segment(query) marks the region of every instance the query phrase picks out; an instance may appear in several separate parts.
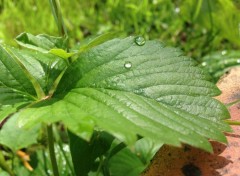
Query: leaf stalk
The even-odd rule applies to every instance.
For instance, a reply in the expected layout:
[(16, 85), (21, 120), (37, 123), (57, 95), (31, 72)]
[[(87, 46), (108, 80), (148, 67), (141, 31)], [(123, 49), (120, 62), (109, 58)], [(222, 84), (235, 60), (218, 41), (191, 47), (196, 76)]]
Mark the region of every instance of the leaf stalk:
[(50, 157), (53, 171), (54, 176), (59, 176), (59, 173), (56, 159), (54, 147), (54, 140), (53, 133), (52, 124), (48, 125), (47, 124), (47, 129), (48, 141), (48, 145)]
[(5, 160), (3, 154), (1, 150), (0, 152), (0, 168), (1, 168), (7, 172), (10, 176), (15, 176), (15, 175), (11, 169), (10, 169)]

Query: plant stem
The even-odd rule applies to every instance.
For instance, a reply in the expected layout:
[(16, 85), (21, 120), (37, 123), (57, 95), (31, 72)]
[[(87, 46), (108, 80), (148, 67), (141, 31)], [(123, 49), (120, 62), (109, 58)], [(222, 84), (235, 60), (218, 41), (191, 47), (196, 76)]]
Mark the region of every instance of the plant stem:
[(195, 12), (193, 16), (193, 21), (195, 21), (196, 20), (198, 16), (202, 6), (203, 0), (198, 0), (196, 10), (195, 8)]
[(104, 162), (103, 160), (103, 156), (101, 156), (99, 157), (100, 161), (97, 171), (96, 176), (99, 176), (100, 173)]
[(57, 23), (59, 34), (64, 37), (68, 37), (68, 34), (63, 20), (61, 10), (60, 4), (59, 0), (49, 0), (49, 1), (53, 15), (56, 23)]
[(6, 162), (2, 153), (2, 151), (0, 151), (0, 168), (1, 168), (7, 172), (10, 176), (14, 176), (14, 173), (13, 172), (9, 167)]
[(224, 121), (230, 125), (233, 125), (240, 126), (240, 121), (226, 120)]
[(48, 145), (50, 157), (53, 171), (54, 176), (59, 176), (59, 173), (56, 159), (55, 155), (54, 146), (54, 142), (53, 133), (52, 124), (48, 125), (47, 124), (47, 129), (48, 141)]
[(237, 100), (227, 104), (226, 105), (228, 108), (239, 103), (240, 103), (240, 99), (238, 100)]
[[(67, 165), (68, 166), (70, 170), (72, 175), (74, 175), (74, 170), (69, 159), (66, 154), (64, 150), (63, 149), (64, 145), (63, 147), (63, 143), (62, 140), (56, 128), (53, 128), (54, 135), (58, 145), (59, 145), (59, 148), (62, 153)], [(56, 127), (55, 125), (54, 127)]]

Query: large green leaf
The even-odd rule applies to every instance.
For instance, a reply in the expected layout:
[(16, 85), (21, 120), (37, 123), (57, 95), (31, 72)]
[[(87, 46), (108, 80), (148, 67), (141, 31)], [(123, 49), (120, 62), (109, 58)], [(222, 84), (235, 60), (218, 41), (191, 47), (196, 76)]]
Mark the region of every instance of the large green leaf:
[(135, 41), (135, 37), (131, 37), (123, 39), (115, 39), (104, 43), (95, 47), (88, 51), (82, 53), (78, 59), (70, 65), (63, 76), (58, 88), (52, 99), (41, 102), (17, 114), (20, 118), (19, 125), (31, 126), (39, 122), (52, 122), (61, 120), (66, 124), (71, 131), (85, 139), (90, 139), (92, 133), (94, 128), (107, 131), (119, 139), (129, 144), (133, 144), (137, 138), (137, 135), (144, 136), (163, 143), (180, 146), (182, 142), (210, 151), (211, 147), (207, 139), (209, 138), (223, 142), (227, 141), (222, 131), (230, 131), (230, 127), (222, 121), (230, 116), (224, 106), (216, 100), (210, 98), (220, 93), (216, 86), (208, 81), (208, 76), (200, 68), (196, 67), (194, 62), (189, 58), (182, 55), (181, 51), (175, 48), (167, 47), (156, 41), (149, 41), (140, 43)]
[(16, 116), (14, 117), (12, 117), (7, 120), (7, 123), (5, 123), (0, 131), (0, 144), (4, 145), (10, 148), (14, 151), (18, 151), (17, 150), (28, 146), (32, 144), (37, 143), (37, 139), (38, 135), (39, 125), (35, 126), (29, 130), (26, 130), (18, 127), (17, 122)]

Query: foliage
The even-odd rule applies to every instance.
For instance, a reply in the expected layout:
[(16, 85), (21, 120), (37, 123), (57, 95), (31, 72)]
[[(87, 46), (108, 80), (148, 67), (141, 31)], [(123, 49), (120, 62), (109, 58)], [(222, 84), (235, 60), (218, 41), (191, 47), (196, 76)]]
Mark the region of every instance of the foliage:
[[(143, 0), (140, 5), (136, 5), (136, 1), (88, 1), (82, 1), (80, 7), (82, 15), (76, 15), (80, 12), (69, 10), (80, 6), (78, 1), (62, 2), (64, 21), (59, 7), (50, 0), (53, 13), (58, 26), (58, 31), (61, 37), (50, 36), (45, 34), (37, 35), (25, 32), (17, 36), (16, 40), (22, 49), (14, 48), (4, 44), (0, 46), (0, 164), (4, 174), (45, 175), (91, 175), (118, 176), (130, 174), (138, 175), (146, 168), (156, 151), (164, 144), (179, 146), (184, 143), (212, 152), (212, 148), (208, 141), (210, 139), (225, 143), (227, 142), (223, 132), (228, 132), (232, 130), (224, 120), (230, 117), (226, 107), (212, 97), (221, 93), (211, 81), (212, 78), (190, 58), (184, 55), (180, 49), (168, 46), (157, 40), (145, 40), (145, 38), (161, 38), (176, 46), (180, 46), (198, 58), (214, 49), (221, 49), (223, 41), (227, 47), (238, 47), (240, 42), (236, 38), (236, 22), (239, 17), (235, 14), (238, 10), (232, 2), (224, 3), (220, 0), (215, 4), (207, 0), (201, 0), (196, 3), (189, 1), (153, 1), (153, 6), (148, 0)], [(2, 19), (7, 21), (11, 18), (5, 10), (12, 6), (13, 14), (21, 14), (16, 17), (28, 24), (25, 12), (17, 9), (22, 6), (32, 9), (31, 3), (11, 1), (1, 1)], [(42, 11), (40, 17), (36, 16), (30, 23), (48, 29), (40, 30), (52, 34), (58, 33), (54, 29), (43, 21), (43, 25), (38, 24), (46, 17), (52, 22), (53, 18), (49, 18), (48, 12)], [(226, 19), (230, 18), (228, 25), (232, 26), (232, 32), (228, 32), (221, 20), (217, 18), (221, 11), (217, 9), (225, 11), (234, 10), (226, 15)], [(123, 36), (136, 33), (145, 36), (117, 37), (118, 33), (114, 32), (93, 36), (76, 44), (78, 40), (91, 34), (102, 33), (109, 31), (123, 31)], [(203, 64), (215, 66), (215, 60), (205, 56)], [(34, 8), (29, 13), (36, 12), (44, 3), (34, 2)], [(24, 156), (19, 155), (19, 150), (25, 150)], [(71, 28), (71, 23), (82, 30)], [(68, 37), (65, 26), (70, 30)], [(48, 154), (51, 159), (51, 163), (47, 160)], [(195, 50), (196, 46), (203, 50)], [(49, 155), (45, 148), (49, 147)], [(31, 155), (30, 162), (27, 154)], [(211, 73), (218, 72), (218, 68)], [(6, 30), (1, 35), (7, 34)], [(212, 68), (206, 67), (208, 71)]]
[[(70, 36), (70, 42), (72, 46), (78, 41), (93, 34), (101, 34), (111, 31), (122, 32), (126, 35), (142, 35), (147, 39), (159, 39), (165, 42), (169, 45), (180, 47), (186, 53), (201, 61), (201, 56), (205, 55), (214, 50), (239, 49), (240, 45), (239, 38), (239, 23), (240, 17), (239, 8), (240, 8), (238, 0), (234, 1), (222, 0), (210, 1), (212, 0), (198, 0), (198, 3), (191, 0), (141, 0), (140, 4), (138, 0), (124, 0), (120, 1), (112, 0), (101, 1), (95, 0), (88, 1), (82, 0), (81, 1), (73, 0), (71, 1), (61, 1), (64, 20)], [(57, 28), (54, 24), (54, 19), (50, 13), (47, 1), (21, 0), (17, 1), (11, 0), (0, 2), (2, 7), (0, 19), (0, 37), (6, 42), (10, 42), (10, 40), (23, 31), (27, 31), (36, 35), (43, 31), (48, 34), (53, 35), (57, 33)]]
[(229, 50), (224, 50), (220, 52), (219, 51), (211, 53), (210, 54), (203, 57), (202, 67), (210, 73), (211, 73), (212, 76), (215, 82), (225, 73), (227, 73), (229, 69), (235, 66), (239, 66), (240, 64), (240, 53), (239, 51)]
[[(182, 52), (177, 49), (168, 47), (157, 41), (146, 41), (142, 38), (132, 37), (121, 39), (116, 38), (79, 52), (76, 51), (73, 58), (65, 59), (45, 52), (38, 44), (48, 43), (50, 37), (33, 37), (28, 39), (17, 37), (18, 43), (37, 51), (19, 50), (5, 46), (1, 48), (1, 89), (2, 93), (1, 100), (3, 107), (2, 112), (9, 112), (8, 107), (14, 107), (8, 116), (18, 109), (10, 118), (1, 130), (2, 140), (8, 138), (5, 133), (10, 133), (11, 123), (18, 121), (19, 126), (32, 129), (41, 122), (48, 124), (59, 121), (63, 122), (76, 137), (70, 137), (70, 146), (74, 163), (82, 163), (75, 160), (75, 157), (82, 156), (83, 161), (92, 156), (91, 163), (109, 149), (112, 139), (99, 137), (103, 142), (92, 143), (94, 148), (98, 145), (102, 151), (87, 152), (90, 146), (86, 142), (82, 143), (80, 139), (90, 140), (94, 130), (107, 132), (128, 145), (133, 145), (137, 139), (137, 135), (143, 136), (155, 143), (164, 143), (179, 146), (183, 142), (210, 151), (211, 147), (206, 137), (226, 143), (226, 137), (220, 132), (231, 130), (222, 120), (228, 118), (228, 113), (224, 106), (209, 96), (217, 96), (220, 92), (213, 84), (208, 81), (209, 77), (200, 69), (194, 63), (190, 58), (182, 56)], [(29, 146), (29, 142), (12, 147), (12, 143), (0, 142), (13, 150)], [(77, 171), (78, 166), (74, 166), (77, 175), (86, 175), (92, 168), (87, 169), (85, 173)], [(76, 150), (73, 144), (82, 147), (86, 145), (87, 151)], [(50, 40), (56, 42), (52, 47), (58, 46), (63, 40)], [(32, 144), (36, 143), (36, 137), (32, 136)], [(26, 136), (22, 133), (24, 139), (30, 134), (28, 129)], [(14, 135), (11, 139), (12, 142), (18, 139)], [(105, 149), (99, 145), (107, 145)], [(49, 52), (54, 48), (48, 47)], [(79, 152), (83, 152), (84, 157)]]

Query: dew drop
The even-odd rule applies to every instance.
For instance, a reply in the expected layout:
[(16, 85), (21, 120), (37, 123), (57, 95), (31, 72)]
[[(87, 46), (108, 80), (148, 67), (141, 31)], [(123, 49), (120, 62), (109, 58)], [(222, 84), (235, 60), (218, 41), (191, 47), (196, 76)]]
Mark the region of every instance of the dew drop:
[(144, 38), (140, 36), (139, 36), (135, 38), (135, 43), (140, 46), (143, 46), (145, 43), (146, 42)]
[(35, 11), (37, 11), (37, 6), (33, 6), (32, 10)]
[(178, 7), (175, 8), (175, 13), (179, 13), (180, 12), (180, 8)]
[(132, 67), (132, 63), (128, 61), (126, 61), (124, 65), (125, 68), (130, 69)]
[(201, 62), (203, 63), (200, 65), (205, 66), (208, 64), (206, 62)]
[(225, 51), (224, 49), (221, 53), (222, 55), (226, 55), (227, 53), (226, 49)]

